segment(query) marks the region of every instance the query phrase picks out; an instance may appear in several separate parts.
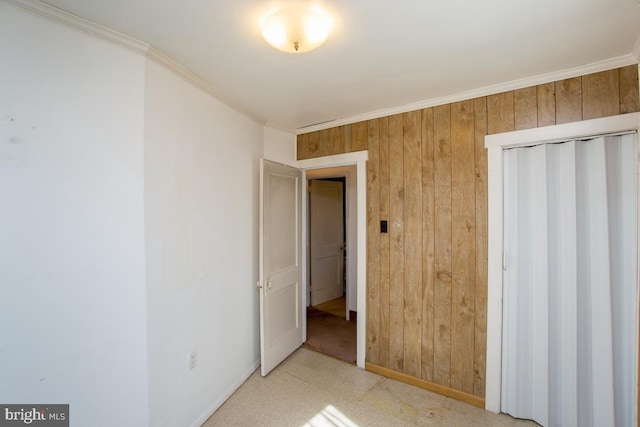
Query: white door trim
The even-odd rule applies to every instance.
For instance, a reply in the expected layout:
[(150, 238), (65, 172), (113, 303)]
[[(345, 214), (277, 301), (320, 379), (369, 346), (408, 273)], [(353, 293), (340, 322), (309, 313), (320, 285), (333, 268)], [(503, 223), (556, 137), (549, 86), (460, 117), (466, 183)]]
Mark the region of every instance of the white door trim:
[[(304, 175), (303, 179), (306, 183), (306, 170), (343, 166), (356, 165), (357, 175), (357, 294), (357, 367), (364, 369), (365, 365), (366, 333), (366, 217), (366, 162), (368, 158), (368, 151), (360, 151), (351, 153), (308, 159), (296, 162), (296, 167), (303, 170)], [(304, 192), (302, 201), (303, 205), (303, 241), (302, 246), (306, 249), (308, 240), (307, 231), (308, 227), (307, 200), (308, 193)], [(307, 279), (307, 259), (303, 256), (303, 281)], [(307, 295), (303, 291), (303, 306), (306, 306)], [(306, 332), (306, 324), (302, 321)], [(305, 289), (309, 288), (306, 282)]]
[(485, 409), (492, 412), (500, 413), (502, 354), (502, 283), (503, 261), (503, 153), (504, 149), (603, 134), (635, 130), (640, 132), (640, 112), (551, 126), (485, 136), (485, 147), (488, 151), (488, 282), (487, 309), (487, 336)]

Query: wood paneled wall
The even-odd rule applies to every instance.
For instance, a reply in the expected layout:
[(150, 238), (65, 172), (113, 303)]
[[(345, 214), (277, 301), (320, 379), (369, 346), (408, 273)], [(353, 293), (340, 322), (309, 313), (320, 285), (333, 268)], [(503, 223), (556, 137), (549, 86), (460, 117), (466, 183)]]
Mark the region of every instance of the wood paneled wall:
[[(487, 163), (484, 141), (485, 135), (640, 111), (638, 80), (638, 65), (627, 67), (474, 99), (299, 135), (297, 143), (298, 160), (362, 150), (369, 150), (367, 173), (367, 274), (366, 359), (368, 363), (480, 398), (484, 398), (485, 384), (487, 289)], [(380, 220), (388, 220), (388, 233), (380, 233)]]

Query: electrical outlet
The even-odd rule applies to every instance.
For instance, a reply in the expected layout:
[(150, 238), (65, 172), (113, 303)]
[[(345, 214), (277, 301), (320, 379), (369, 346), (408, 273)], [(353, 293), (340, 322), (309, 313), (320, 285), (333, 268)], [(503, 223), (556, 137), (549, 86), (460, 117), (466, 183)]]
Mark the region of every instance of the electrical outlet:
[(189, 353), (189, 370), (193, 370), (197, 365), (197, 351), (195, 350), (191, 350)]

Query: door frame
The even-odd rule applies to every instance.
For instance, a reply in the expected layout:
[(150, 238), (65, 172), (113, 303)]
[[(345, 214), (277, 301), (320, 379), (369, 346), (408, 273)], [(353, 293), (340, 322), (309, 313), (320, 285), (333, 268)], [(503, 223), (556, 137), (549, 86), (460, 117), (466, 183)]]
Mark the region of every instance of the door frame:
[[(302, 160), (296, 162), (295, 166), (303, 171), (303, 182), (307, 182), (306, 171), (318, 169), (356, 165), (357, 210), (356, 215), (356, 247), (347, 246), (347, 257), (349, 258), (350, 250), (356, 250), (356, 278), (357, 300), (356, 304), (358, 321), (357, 326), (356, 363), (359, 368), (365, 369), (366, 333), (366, 243), (366, 163), (368, 159), (368, 150)], [(308, 192), (304, 190), (302, 198), (302, 246), (304, 251), (302, 263), (303, 289), (303, 306), (306, 307), (309, 286), (308, 277)], [(306, 316), (303, 316), (304, 339), (306, 342)]]
[[(502, 358), (503, 286), (503, 256), (504, 250), (503, 229), (503, 149), (533, 145), (548, 142), (558, 142), (571, 139), (634, 130), (638, 132), (640, 151), (640, 113), (631, 113), (621, 115), (570, 123), (484, 136), (488, 159), (488, 271), (486, 373), (485, 409), (499, 414), (501, 406)], [(640, 236), (638, 240), (640, 258)], [(640, 205), (638, 211), (640, 225)], [(636, 286), (640, 293), (640, 287)]]

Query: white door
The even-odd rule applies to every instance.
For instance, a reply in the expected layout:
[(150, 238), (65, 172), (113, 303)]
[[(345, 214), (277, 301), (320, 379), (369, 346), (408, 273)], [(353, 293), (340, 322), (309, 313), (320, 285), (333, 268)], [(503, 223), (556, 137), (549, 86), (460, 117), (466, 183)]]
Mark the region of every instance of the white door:
[(343, 296), (344, 282), (344, 260), (343, 256), (344, 244), (343, 187), (342, 182), (321, 180), (311, 180), (310, 185), (310, 235), (311, 281), (310, 285), (311, 299), (311, 305), (317, 305)]
[(637, 220), (637, 150), (635, 134), (623, 134), (504, 150), (504, 248), (505, 254), (503, 290), (503, 366), (502, 411), (518, 418), (529, 418), (544, 426), (637, 426), (637, 352)]
[(261, 166), (260, 239), (260, 321), (261, 349), (261, 374), (265, 376), (303, 343), (302, 313), (301, 236), (301, 194), (302, 172), (294, 168), (263, 160)]

